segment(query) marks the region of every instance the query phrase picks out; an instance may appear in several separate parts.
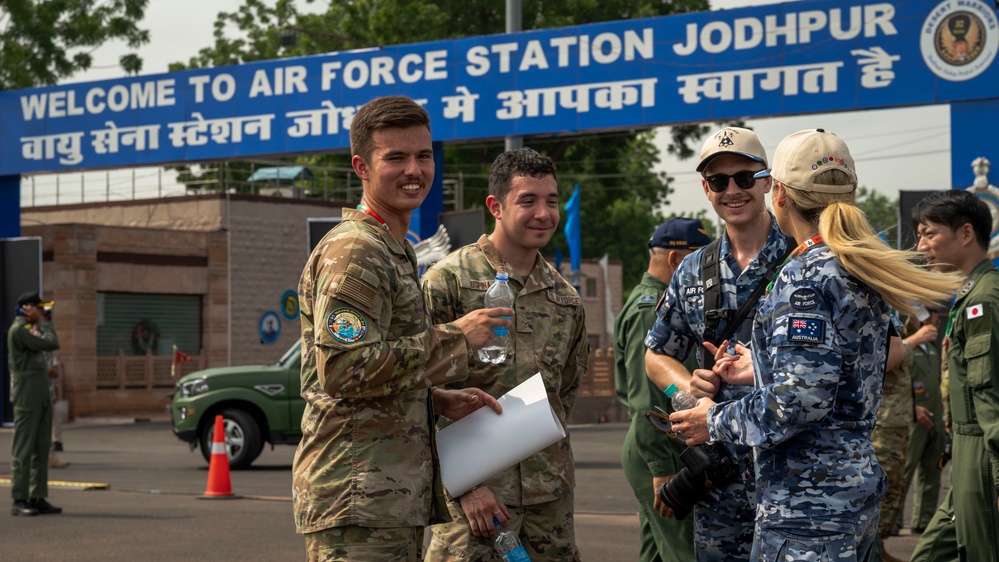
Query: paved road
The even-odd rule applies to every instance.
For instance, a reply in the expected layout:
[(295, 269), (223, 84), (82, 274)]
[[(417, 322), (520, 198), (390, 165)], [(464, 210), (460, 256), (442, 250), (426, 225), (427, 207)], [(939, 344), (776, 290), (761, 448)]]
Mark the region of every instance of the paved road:
[[(109, 484), (107, 490), (84, 490), (80, 487), (53, 485), (49, 499), (66, 510), (58, 516), (16, 517), (0, 513), (0, 556), (5, 560), (32, 561), (86, 561), (147, 560), (153, 562), (171, 562), (182, 559), (296, 561), (302, 559), (303, 542), (294, 532), (289, 493), (293, 447), (266, 449), (251, 469), (231, 472), (232, 489), (243, 499), (225, 500), (198, 500), (207, 485), (207, 467), (198, 452), (192, 452), (172, 435), (167, 421), (136, 422), (117, 420), (83, 420), (64, 426), (65, 458), (73, 463), (68, 469), (50, 471), (50, 480)], [(626, 431), (624, 423), (570, 427), (577, 468), (576, 509), (577, 541), (584, 560), (613, 562), (637, 559), (637, 503), (620, 470), (620, 445)], [(10, 429), (0, 429), (0, 479), (9, 478)], [(908, 557), (916, 538), (903, 536), (889, 540), (889, 551), (897, 556)], [(0, 484), (0, 489), (9, 490), (9, 484)]]

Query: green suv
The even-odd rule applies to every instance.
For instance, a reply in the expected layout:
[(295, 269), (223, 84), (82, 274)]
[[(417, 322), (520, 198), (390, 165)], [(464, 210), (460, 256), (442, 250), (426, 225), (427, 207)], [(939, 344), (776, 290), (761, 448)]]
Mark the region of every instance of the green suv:
[(301, 340), (298, 340), (276, 364), (206, 369), (188, 374), (179, 380), (171, 397), (172, 426), (174, 434), (180, 439), (189, 443), (192, 450), (199, 445), (206, 462), (210, 460), (215, 417), (223, 415), (229, 464), (232, 469), (246, 468), (257, 458), (265, 443), (298, 445), (301, 437), (301, 423), (305, 402), (300, 393)]

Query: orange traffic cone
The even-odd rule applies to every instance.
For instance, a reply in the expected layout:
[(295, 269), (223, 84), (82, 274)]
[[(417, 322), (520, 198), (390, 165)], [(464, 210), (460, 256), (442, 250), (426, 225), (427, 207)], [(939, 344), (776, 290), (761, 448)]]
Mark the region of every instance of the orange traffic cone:
[(216, 415), (207, 486), (203, 496), (199, 496), (200, 499), (233, 499), (241, 497), (233, 494), (230, 479), (230, 473), (225, 441), (223, 416)]

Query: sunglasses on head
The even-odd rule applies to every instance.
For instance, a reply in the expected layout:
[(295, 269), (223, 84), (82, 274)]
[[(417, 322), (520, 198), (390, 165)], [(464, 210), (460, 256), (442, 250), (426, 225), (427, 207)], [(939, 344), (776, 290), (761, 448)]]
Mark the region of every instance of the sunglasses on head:
[(730, 179), (734, 180), (736, 185), (742, 189), (749, 189), (753, 187), (756, 181), (758, 172), (750, 170), (743, 170), (731, 175), (720, 173), (709, 176), (705, 176), (704, 178), (712, 192), (719, 193), (724, 192), (728, 187)]

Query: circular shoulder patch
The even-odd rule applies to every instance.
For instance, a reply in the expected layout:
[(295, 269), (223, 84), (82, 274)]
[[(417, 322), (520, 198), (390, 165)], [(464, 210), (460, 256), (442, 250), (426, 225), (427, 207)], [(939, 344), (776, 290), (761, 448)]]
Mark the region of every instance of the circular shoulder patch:
[(338, 341), (344, 343), (355, 343), (363, 339), (367, 332), (366, 323), (362, 314), (352, 308), (342, 307), (332, 311), (328, 317), (327, 322), (327, 328), (331, 336)]
[(794, 291), (790, 297), (790, 303), (793, 308), (797, 310), (811, 310), (817, 306), (817, 292), (813, 289), (803, 288)]

